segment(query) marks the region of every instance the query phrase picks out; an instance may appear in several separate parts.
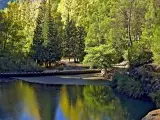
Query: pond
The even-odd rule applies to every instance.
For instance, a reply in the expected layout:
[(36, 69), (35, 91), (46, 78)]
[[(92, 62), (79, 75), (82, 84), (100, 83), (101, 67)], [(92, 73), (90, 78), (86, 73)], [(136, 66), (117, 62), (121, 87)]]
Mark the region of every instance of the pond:
[(155, 107), (152, 103), (144, 101), (130, 99), (120, 95), (114, 93), (110, 87), (98, 86), (82, 86), (74, 85), (70, 86), (60, 85), (51, 86), (41, 85), (33, 85), (23, 82), (13, 82), (15, 83), (0, 84), (0, 120), (140, 120), (144, 115)]

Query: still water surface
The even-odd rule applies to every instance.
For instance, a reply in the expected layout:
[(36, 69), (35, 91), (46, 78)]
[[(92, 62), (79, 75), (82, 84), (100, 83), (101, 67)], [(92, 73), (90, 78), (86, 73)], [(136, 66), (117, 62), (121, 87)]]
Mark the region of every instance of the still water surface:
[(123, 96), (118, 95), (114, 93), (110, 87), (98, 86), (64, 86), (66, 85), (58, 86), (31, 85), (27, 83), (19, 82), (7, 84), (0, 84), (0, 120), (139, 120), (150, 110), (154, 109), (154, 105), (152, 103), (138, 100), (129, 99)]

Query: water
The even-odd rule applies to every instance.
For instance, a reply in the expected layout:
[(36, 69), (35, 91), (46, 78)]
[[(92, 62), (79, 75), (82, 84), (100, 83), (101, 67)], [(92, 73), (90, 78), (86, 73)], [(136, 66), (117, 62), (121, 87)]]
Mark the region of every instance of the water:
[(154, 104), (144, 101), (129, 99), (123, 96), (119, 95), (115, 95), (110, 87), (94, 86), (63, 86), (65, 85), (59, 86), (52, 86), (36, 85), (32, 85), (27, 83), (19, 82), (14, 82), (16, 83), (2, 84), (0, 86), (0, 120), (139, 120), (148, 112), (154, 108)]

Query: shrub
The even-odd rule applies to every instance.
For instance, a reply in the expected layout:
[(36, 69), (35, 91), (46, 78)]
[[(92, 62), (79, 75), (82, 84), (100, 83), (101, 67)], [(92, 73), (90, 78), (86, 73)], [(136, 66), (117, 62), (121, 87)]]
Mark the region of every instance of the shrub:
[(125, 52), (124, 57), (124, 58), (128, 60), (131, 66), (136, 66), (143, 65), (143, 64), (151, 62), (152, 60), (153, 55), (152, 52), (144, 48), (140, 43), (137, 42), (136, 41), (132, 47), (128, 49), (129, 50)]
[(37, 66), (37, 64), (31, 59), (27, 57), (23, 56), (19, 57), (20, 56), (14, 56), (9, 53), (4, 53), (0, 55), (0, 72), (27, 72), (31, 71), (29, 72), (36, 71), (43, 71), (43, 68), (39, 66)]
[(150, 93), (149, 95), (152, 99), (155, 103), (156, 101), (156, 105), (159, 109), (160, 107), (160, 90), (157, 91), (153, 93)]
[(138, 98), (142, 97), (144, 95), (144, 91), (141, 85), (140, 81), (134, 80), (136, 79), (131, 78), (124, 74), (117, 73), (113, 78), (112, 87), (114, 87), (117, 91), (127, 95), (131, 97)]

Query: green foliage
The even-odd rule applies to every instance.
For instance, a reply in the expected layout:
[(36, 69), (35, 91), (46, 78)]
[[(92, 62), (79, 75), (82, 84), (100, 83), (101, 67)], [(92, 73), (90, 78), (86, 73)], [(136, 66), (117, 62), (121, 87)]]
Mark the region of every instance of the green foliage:
[(114, 94), (111, 94), (112, 91), (111, 90), (109, 87), (97, 86), (98, 87), (92, 86), (86, 86), (88, 87), (84, 88), (84, 94), (86, 102), (87, 102), (92, 105), (95, 104), (93, 105), (100, 109), (104, 110), (109, 109), (114, 109), (114, 107), (113, 103), (109, 102), (112, 101), (114, 98), (115, 100), (115, 98)]
[(124, 74), (117, 73), (113, 78), (113, 87), (116, 88), (117, 91), (122, 92), (122, 93), (135, 98), (140, 98), (144, 95), (144, 91), (141, 85), (140, 81), (134, 79), (127, 76), (128, 75), (122, 75)]
[(78, 60), (78, 62), (82, 62), (84, 60), (85, 52), (84, 53), (85, 47), (85, 42), (86, 32), (84, 28), (85, 27), (79, 26), (77, 26), (77, 32), (76, 37), (77, 35), (76, 40), (76, 47), (75, 54)]
[(1, 33), (0, 31), (1, 48), (1, 50), (7, 50), (14, 53), (23, 52), (24, 54), (24, 51), (22, 51), (23, 47), (23, 45), (26, 43), (22, 42), (26, 37), (23, 32), (23, 28), (19, 22), (12, 22), (8, 17), (7, 19), (5, 15), (6, 15), (3, 11), (2, 13), (1, 11), (0, 16), (2, 19), (2, 21), (0, 23), (1, 28), (0, 29)]
[[(60, 14), (54, 12), (54, 16), (50, 13), (52, 12), (51, 8), (50, 3), (43, 1), (39, 9), (39, 14), (37, 20), (37, 25), (34, 33), (34, 37), (32, 47), (32, 51), (31, 53), (34, 60), (38, 63), (46, 63), (47, 66), (51, 66), (51, 63), (60, 60), (62, 55), (61, 45), (62, 37), (61, 38), (62, 32), (62, 25)], [(46, 26), (47, 24), (47, 29), (43, 26)], [(47, 15), (47, 22), (46, 19), (46, 13)]]
[(110, 49), (112, 48), (108, 45), (103, 45), (96, 47), (92, 47), (85, 51), (88, 53), (85, 57), (84, 59), (84, 63), (90, 65), (92, 67), (96, 66), (95, 67), (103, 68), (112, 67), (112, 64), (117, 62), (115, 61), (118, 60), (118, 58), (117, 60), (118, 56), (115, 50), (114, 49)]
[[(90, 8), (87, 12), (87, 18), (84, 18), (85, 22), (88, 23), (87, 31), (87, 35), (85, 43), (86, 45), (87, 59), (90, 54), (93, 49), (93, 47), (97, 47), (97, 48), (102, 45), (111, 45), (110, 49), (114, 49), (119, 55), (119, 57), (123, 56), (125, 52), (127, 56), (126, 59), (127, 60), (133, 65), (138, 63), (139, 64), (146, 62), (151, 60), (152, 54), (151, 52), (153, 52), (151, 48), (153, 39), (153, 29), (157, 18), (155, 18), (155, 14), (157, 10), (157, 7), (155, 10), (154, 2), (156, 1), (150, 0), (141, 0), (127, 1), (123, 0), (118, 2), (113, 0), (99, 0), (92, 3), (91, 2)], [(100, 59), (95, 62), (94, 58), (93, 61), (91, 60), (87, 63), (93, 62), (91, 63), (101, 63), (101, 59)], [(102, 51), (105, 52), (104, 48)], [(92, 58), (90, 57), (88, 58), (90, 59)], [(108, 64), (112, 64), (114, 63), (110, 63)], [(96, 54), (95, 51), (94, 54)]]
[(52, 62), (55, 62), (60, 60), (62, 56), (65, 57), (74, 58), (75, 62), (82, 62), (84, 58), (84, 63), (88, 64), (92, 67), (94, 66), (100, 68), (109, 67), (118, 62), (120, 57), (124, 56), (129, 61), (130, 65), (142, 64), (151, 60), (152, 52), (155, 63), (160, 64), (159, 59), (159, 36), (160, 24), (159, 20), (160, 16), (159, 2), (152, 0), (134, 0), (130, 1), (122, 0), (116, 1), (118, 0), (47, 0), (31, 2), (27, 0), (25, 1), (21, 1), (9, 2), (8, 7), (0, 12), (0, 48), (13, 54), (23, 54), (26, 58), (29, 52), (32, 57), (32, 59), (38, 63), (44, 63), (50, 66)]
[[(21, 47), (21, 51), (26, 52), (24, 53), (28, 53), (30, 50), (30, 46), (32, 42), (34, 32), (35, 26), (36, 28), (35, 24), (38, 13), (38, 9), (37, 9), (39, 6), (40, 5), (38, 1), (32, 2), (22, 1), (24, 2), (18, 2), (14, 1), (16, 2), (11, 2), (8, 4), (8, 8), (7, 8), (4, 10), (5, 14), (5, 18), (3, 19), (8, 19), (10, 22), (14, 24), (14, 23), (18, 23), (19, 26), (21, 26), (21, 31), (17, 30), (20, 28), (18, 27), (17, 27), (12, 30), (7, 30), (11, 32), (15, 31), (13, 30), (18, 31), (25, 36), (25, 38), (19, 42), (22, 44)], [(8, 38), (10, 37), (8, 36), (7, 36)], [(18, 46), (17, 48), (19, 48)]]
[(160, 27), (158, 26), (156, 26), (154, 33), (153, 41), (152, 48), (153, 54), (153, 58), (155, 63), (160, 64), (160, 46), (159, 48), (160, 40), (160, 32), (159, 34)]
[(4, 52), (0, 54), (0, 72), (24, 72), (39, 71), (43, 71), (43, 68), (40, 67), (36, 65), (32, 59), (26, 57), (22, 54), (13, 55), (12, 53), (8, 53), (7, 51), (2, 51)]
[(160, 91), (159, 90), (157, 91), (149, 94), (149, 95), (152, 99), (152, 100), (156, 102), (156, 105), (159, 109), (160, 105)]
[(69, 57), (69, 58), (73, 57), (76, 63), (77, 62), (82, 61), (85, 54), (84, 52), (85, 46), (84, 41), (86, 33), (85, 32), (84, 28), (80, 26), (76, 26), (75, 22), (72, 20), (70, 21), (68, 21), (65, 26), (64, 32), (64, 36), (62, 45), (63, 49), (63, 56), (65, 57)]
[(34, 36), (32, 45), (31, 46), (32, 53), (30, 54), (32, 54), (32, 58), (39, 63), (39, 62), (43, 62), (45, 53), (44, 48), (44, 44), (43, 46), (44, 40), (42, 33), (43, 32), (42, 19), (44, 16), (43, 17), (44, 5), (46, 4), (42, 3), (41, 4), (41, 5), (39, 9), (39, 13), (37, 19), (37, 23), (36, 28), (34, 32)]
[(144, 48), (143, 44), (141, 42), (137, 41), (136, 43), (135, 41), (133, 47), (129, 48), (127, 52), (127, 58), (128, 56), (127, 60), (128, 59), (131, 66), (142, 65), (145, 63), (147, 63), (151, 61), (152, 61), (152, 54), (150, 50), (149, 52), (149, 50)]
[(58, 30), (58, 24), (56, 24), (56, 21), (54, 19), (50, 18), (49, 23), (48, 39), (48, 44), (47, 44), (45, 53), (46, 59), (47, 61), (56, 62), (56, 61), (61, 59), (61, 50), (62, 52), (61, 47), (61, 41), (60, 34)]
[[(129, 115), (127, 114), (126, 113), (124, 107), (123, 109), (121, 105), (120, 104), (119, 106), (120, 102), (113, 93), (112, 89), (108, 87), (100, 86), (85, 86), (83, 91), (84, 99), (85, 106), (88, 108), (86, 112), (90, 111), (89, 112), (89, 115), (93, 113), (95, 118), (96, 114), (101, 113), (105, 113), (103, 114), (108, 115), (109, 118), (113, 120), (122, 119), (120, 120), (127, 119), (128, 119)], [(96, 111), (96, 112), (93, 111), (97, 110)]]
[[(42, 69), (35, 64), (28, 56), (28, 52), (30, 48), (30, 44), (33, 34), (32, 32), (34, 28), (34, 21), (36, 16), (36, 11), (34, 11), (32, 7), (34, 7), (31, 5), (36, 5), (34, 6), (35, 8), (39, 5), (35, 3), (31, 4), (26, 2), (22, 3), (18, 3), (14, 2), (13, 3), (9, 3), (8, 8), (0, 12), (0, 19), (1, 17), (0, 26), (0, 62), (0, 72), (13, 72), (32, 71), (41, 71)], [(26, 7), (28, 7), (32, 8), (30, 11), (27, 11)], [(32, 13), (35, 13), (33, 17), (33, 15)], [(29, 17), (28, 15), (29, 13)]]
[(64, 33), (64, 37), (62, 45), (63, 47), (63, 54), (65, 57), (69, 57), (70, 58), (74, 56), (75, 56), (76, 41), (76, 34), (77, 30), (75, 24), (75, 22), (73, 21), (68, 21), (66, 25), (65, 26)]

